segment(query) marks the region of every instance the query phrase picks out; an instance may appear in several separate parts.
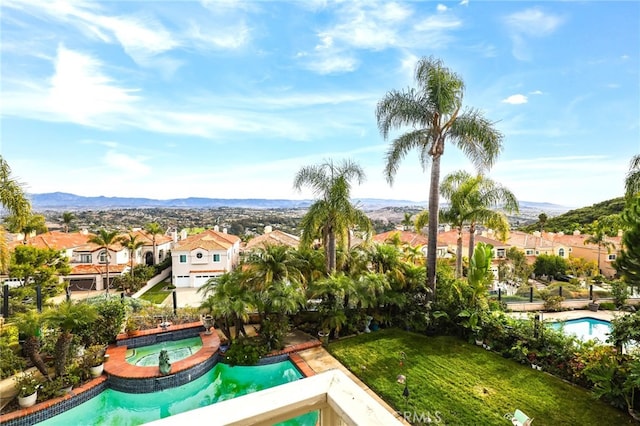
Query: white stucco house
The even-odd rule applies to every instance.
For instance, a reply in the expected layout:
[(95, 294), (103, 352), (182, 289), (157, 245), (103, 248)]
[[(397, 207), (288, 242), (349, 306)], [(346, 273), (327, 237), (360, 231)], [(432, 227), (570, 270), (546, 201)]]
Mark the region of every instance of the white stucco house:
[(172, 264), (172, 282), (177, 287), (200, 287), (211, 278), (232, 271), (237, 265), (239, 261), (240, 243), (240, 238), (227, 233), (225, 228), (221, 233), (216, 226), (214, 229), (208, 230), (196, 235), (190, 236), (176, 243), (171, 252)]

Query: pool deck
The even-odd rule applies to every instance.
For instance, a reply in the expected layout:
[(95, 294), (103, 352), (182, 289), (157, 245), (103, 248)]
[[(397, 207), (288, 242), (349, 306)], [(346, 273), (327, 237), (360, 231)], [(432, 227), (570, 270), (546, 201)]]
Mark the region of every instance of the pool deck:
[[(545, 312), (540, 315), (542, 315), (541, 319), (545, 321), (564, 321), (573, 319), (588, 318), (586, 317), (607, 321), (611, 321), (617, 317), (625, 315), (629, 313), (624, 311), (616, 311), (600, 310), (596, 311), (584, 310), (571, 310), (573, 311), (551, 312)], [(515, 318), (526, 319), (530, 315), (537, 313), (535, 312), (514, 312), (507, 314)]]
[[(107, 349), (106, 354), (109, 355), (108, 360), (104, 365), (104, 372), (110, 375), (123, 378), (145, 378), (162, 377), (158, 367), (154, 366), (143, 367), (130, 364), (126, 361), (127, 346), (122, 346), (110, 345)], [(201, 332), (200, 336), (202, 340), (202, 348), (194, 354), (184, 359), (175, 362), (171, 364), (171, 373), (174, 374), (206, 361), (210, 358), (218, 351), (220, 344), (220, 338), (216, 332), (209, 333)], [(169, 331), (173, 331), (200, 326), (200, 323), (183, 324), (171, 325)], [(146, 334), (157, 334), (157, 329), (139, 331), (135, 336), (142, 336)], [(118, 336), (118, 340), (130, 337), (125, 334)]]

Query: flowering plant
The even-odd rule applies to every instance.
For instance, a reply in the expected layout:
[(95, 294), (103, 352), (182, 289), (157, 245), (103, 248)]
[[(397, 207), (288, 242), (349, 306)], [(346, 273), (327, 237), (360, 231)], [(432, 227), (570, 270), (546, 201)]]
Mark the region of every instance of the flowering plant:
[(38, 380), (32, 372), (22, 372), (24, 373), (15, 376), (14, 379), (15, 383), (15, 387), (18, 392), (18, 397), (25, 397), (31, 395), (36, 392), (41, 385), (40, 380)]

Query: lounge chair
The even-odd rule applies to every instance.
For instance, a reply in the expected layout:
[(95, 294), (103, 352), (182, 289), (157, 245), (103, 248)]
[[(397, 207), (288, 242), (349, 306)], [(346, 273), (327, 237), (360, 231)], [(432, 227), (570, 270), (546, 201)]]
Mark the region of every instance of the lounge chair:
[(517, 408), (513, 414), (509, 413), (505, 414), (505, 418), (512, 422), (513, 426), (527, 426), (532, 425), (533, 419), (528, 416)]

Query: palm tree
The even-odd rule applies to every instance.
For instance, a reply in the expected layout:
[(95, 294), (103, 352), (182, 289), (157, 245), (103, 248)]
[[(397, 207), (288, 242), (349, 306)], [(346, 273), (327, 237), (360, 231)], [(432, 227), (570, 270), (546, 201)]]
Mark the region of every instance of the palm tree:
[[(0, 154), (0, 206), (8, 210), (9, 215), (18, 218), (23, 224), (31, 214), (31, 205), (23, 189), (22, 184), (15, 179), (11, 174), (11, 170), (8, 164)], [(10, 252), (8, 248), (5, 227), (0, 224), (0, 273), (6, 273), (8, 269), (10, 261)]]
[(10, 231), (23, 234), (23, 242), (25, 244), (31, 233), (43, 233), (48, 231), (44, 215), (36, 214), (29, 214), (26, 218), (14, 215), (8, 216), (5, 220), (7, 227)]
[(504, 213), (495, 211), (492, 209), (500, 208), (510, 213), (519, 211), (518, 202), (514, 194), (506, 188), (481, 174), (474, 176), (464, 171), (459, 171), (447, 175), (443, 181), (440, 188), (441, 195), (450, 201), (450, 207), (442, 212), (442, 219), (450, 221), (458, 230), (458, 254), (456, 258), (456, 274), (459, 278), (462, 274), (462, 228), (464, 224), (469, 224), (469, 247), (468, 258), (471, 259), (474, 253), (476, 224), (486, 225), (497, 230), (500, 239), (505, 242), (509, 228), (509, 223)]
[(55, 327), (60, 328), (60, 334), (56, 342), (54, 352), (54, 364), (56, 376), (61, 376), (66, 373), (67, 361), (69, 353), (69, 349), (72, 341), (73, 333), (77, 332), (89, 325), (99, 317), (95, 307), (86, 303), (74, 303), (70, 300), (62, 303), (54, 308), (47, 311), (44, 316), (47, 321)]
[(75, 220), (75, 215), (71, 212), (64, 212), (62, 216), (63, 226), (65, 233), (68, 233), (70, 228), (71, 223)]
[(96, 244), (100, 246), (105, 252), (106, 276), (106, 294), (110, 293), (109, 292), (110, 279), (109, 275), (110, 255), (110, 246), (118, 242), (119, 242), (118, 231), (107, 231), (104, 229), (100, 229), (97, 235), (92, 236), (88, 241), (88, 242)]
[(244, 266), (245, 270), (247, 271), (252, 289), (259, 291), (268, 290), (271, 285), (275, 282), (294, 283), (298, 284), (304, 282), (304, 277), (300, 269), (301, 265), (300, 261), (294, 254), (292, 249), (288, 246), (282, 245), (267, 244), (264, 247), (254, 251)]
[(157, 264), (156, 263), (157, 257), (157, 252), (156, 235), (160, 235), (164, 233), (160, 225), (156, 222), (151, 222), (153, 223), (148, 223), (145, 229), (152, 236), (153, 254), (153, 265)]
[(625, 180), (625, 184), (626, 194), (628, 198), (640, 192), (640, 154), (633, 157), (630, 162), (629, 172), (628, 173)]
[(402, 220), (401, 223), (403, 226), (403, 230), (408, 231), (406, 230), (410, 230), (413, 224), (412, 219), (411, 221), (412, 214), (407, 212), (405, 212)]
[(137, 250), (144, 246), (144, 241), (138, 239), (138, 235), (133, 234), (129, 232), (128, 236), (124, 236), (119, 239), (123, 246), (128, 249), (130, 258), (130, 269), (131, 281), (134, 282), (134, 266), (135, 254)]
[(608, 252), (615, 247), (614, 243), (607, 240), (606, 230), (604, 226), (603, 227), (597, 219), (593, 224), (593, 234), (584, 240), (583, 245), (592, 244), (597, 245), (598, 249), (597, 256), (597, 260), (598, 274), (601, 274), (600, 261), (601, 249), (606, 248)]
[(313, 203), (301, 221), (302, 234), (301, 243), (304, 247), (309, 247), (316, 238), (320, 238), (325, 249), (326, 257), (326, 272), (330, 273), (336, 271), (336, 255), (337, 243), (344, 249), (349, 239), (348, 235), (351, 226), (356, 224), (370, 236), (372, 228), (369, 218), (360, 210), (351, 204), (350, 197), (351, 185), (349, 180), (356, 179), (358, 183), (362, 183), (365, 178), (364, 172), (360, 166), (350, 161), (346, 161), (336, 164), (330, 160), (321, 164), (303, 167), (297, 174), (294, 180), (294, 189), (301, 190), (303, 186), (308, 185), (319, 199)]
[(43, 315), (33, 309), (23, 313), (18, 314), (15, 320), (19, 333), (25, 337), (24, 346), (25, 353), (32, 363), (40, 372), (45, 378), (49, 379), (49, 375), (47, 367), (40, 352), (41, 345), (40, 340), (41, 329), (43, 322)]
[(493, 123), (486, 119), (479, 110), (473, 109), (462, 111), (462, 105), (464, 82), (459, 76), (444, 66), (442, 61), (432, 58), (423, 58), (418, 61), (415, 71), (417, 89), (411, 88), (402, 91), (392, 90), (377, 105), (376, 114), (379, 130), (386, 141), (392, 129), (411, 126), (414, 128), (394, 139), (387, 153), (385, 172), (388, 182), (392, 184), (402, 159), (413, 149), (418, 149), (422, 164), (426, 167), (431, 161), (431, 171), (429, 197), (429, 215), (427, 265), (427, 284), (435, 298), (436, 287), (435, 274), (436, 265), (439, 200), (440, 163), (444, 151), (447, 138), (456, 146), (463, 151), (480, 171), (493, 165), (502, 147), (502, 134), (493, 127)]

